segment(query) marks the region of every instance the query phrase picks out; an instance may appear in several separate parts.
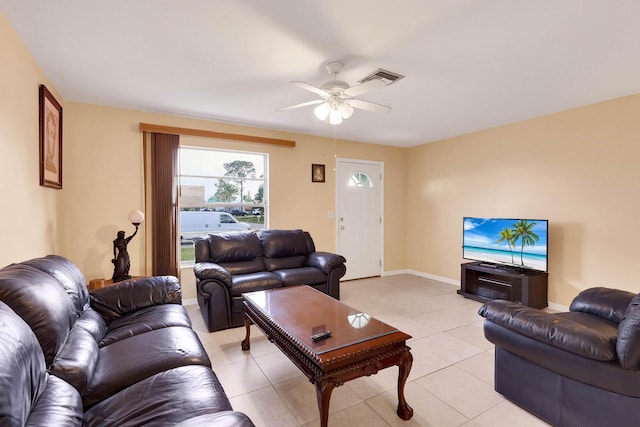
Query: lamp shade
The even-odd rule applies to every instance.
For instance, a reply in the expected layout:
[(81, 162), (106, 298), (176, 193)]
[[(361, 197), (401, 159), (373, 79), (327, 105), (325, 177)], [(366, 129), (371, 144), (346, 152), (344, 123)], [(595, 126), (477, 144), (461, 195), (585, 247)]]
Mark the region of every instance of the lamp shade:
[(139, 210), (133, 210), (129, 213), (128, 217), (129, 221), (134, 225), (138, 225), (143, 222), (145, 217), (143, 212)]
[(330, 112), (329, 116), (329, 120), (330, 124), (334, 125), (338, 125), (342, 123), (342, 116), (339, 110), (335, 109)]
[(343, 102), (339, 104), (338, 109), (341, 115), (343, 120), (346, 120), (351, 117), (354, 111), (353, 107), (345, 102)]
[(315, 117), (316, 116), (319, 120), (323, 121), (326, 119), (329, 114), (331, 109), (329, 103), (325, 102), (316, 107), (314, 110)]

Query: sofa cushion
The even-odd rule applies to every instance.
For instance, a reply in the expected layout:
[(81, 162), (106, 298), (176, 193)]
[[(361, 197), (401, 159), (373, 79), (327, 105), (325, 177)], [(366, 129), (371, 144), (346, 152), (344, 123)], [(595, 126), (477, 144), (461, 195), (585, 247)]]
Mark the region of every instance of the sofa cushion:
[(282, 287), (282, 282), (280, 278), (274, 274), (269, 272), (264, 271), (262, 272), (233, 276), (232, 281), (232, 286), (230, 290), (230, 295), (233, 297), (240, 297), (243, 293), (269, 289)]
[(257, 235), (252, 231), (241, 232), (212, 234), (208, 236), (209, 250), (209, 262), (218, 263), (245, 261), (252, 260), (262, 255), (262, 249)]
[(612, 323), (605, 319), (600, 320), (606, 324), (599, 328), (595, 328), (579, 323), (574, 320), (509, 301), (503, 300), (493, 300), (484, 304), (479, 310), (479, 314), (488, 320), (520, 334), (561, 349), (590, 359), (604, 361), (612, 361), (616, 359), (616, 331)]
[(630, 302), (636, 294), (630, 292), (616, 289), (600, 287), (593, 287), (585, 290), (579, 293), (572, 302), (570, 307), (570, 311), (575, 312), (575, 311), (589, 313), (611, 321), (616, 323), (620, 323)]
[(309, 252), (309, 248), (307, 238), (302, 230), (262, 230), (257, 233), (262, 247), (263, 257), (274, 258), (304, 256)]
[(274, 274), (280, 278), (284, 286), (298, 285), (302, 284), (313, 285), (315, 284), (326, 283), (327, 278), (326, 274), (315, 268), (311, 267), (280, 270), (273, 271)]
[(28, 324), (37, 337), (45, 357), (46, 365), (51, 364), (55, 356), (66, 341), (70, 330), (76, 319), (77, 313), (72, 301), (58, 281), (48, 274), (28, 265), (18, 264), (13, 264), (0, 270), (0, 301), (4, 301), (8, 305)]
[(126, 338), (153, 330), (174, 326), (191, 327), (191, 321), (184, 307), (176, 304), (164, 304), (144, 308), (119, 318), (110, 323), (104, 337), (98, 342), (101, 347)]
[(94, 404), (135, 383), (158, 373), (181, 366), (192, 365), (202, 365), (210, 368), (210, 361), (195, 331), (189, 328), (176, 326), (151, 331), (118, 341), (99, 349), (98, 360), (87, 394), (83, 395), (83, 400), (85, 407)]
[(305, 257), (303, 254), (298, 256), (285, 257), (275, 258), (265, 258), (264, 261), (267, 271), (281, 270), (286, 269), (295, 269), (299, 268), (304, 267)]
[(207, 414), (192, 418), (178, 424), (174, 427), (209, 427), (213, 426), (220, 427), (248, 427), (254, 425), (246, 415), (240, 412), (234, 411), (221, 411), (215, 413)]
[(107, 323), (147, 307), (171, 303), (181, 305), (182, 297), (180, 284), (175, 276), (153, 276), (123, 281), (111, 286), (100, 288), (91, 292), (91, 307), (100, 313)]
[(16, 425), (21, 426), (25, 425), (33, 403), (40, 397), (46, 386), (46, 370), (44, 358), (38, 341), (30, 327), (8, 306), (0, 301), (0, 362), (0, 415), (0, 420), (12, 420)]
[(83, 425), (83, 410), (81, 398), (78, 392), (73, 386), (61, 379), (51, 375), (47, 375), (47, 386), (39, 398), (32, 407), (25, 427), (36, 426), (61, 426), (70, 427)]
[(33, 259), (23, 262), (22, 264), (31, 266), (50, 275), (59, 281), (73, 302), (78, 316), (89, 306), (89, 295), (84, 276), (77, 266), (71, 261), (63, 257), (56, 255), (48, 255), (45, 257)]
[(107, 327), (106, 323), (100, 314), (96, 311), (90, 307), (86, 310), (85, 310), (77, 320), (74, 326), (80, 328), (87, 330), (94, 338), (96, 342), (100, 342), (103, 338), (107, 332)]
[(127, 425), (172, 425), (179, 422), (208, 413), (231, 410), (231, 406), (220, 383), (211, 369), (207, 367), (194, 365), (167, 370), (144, 379), (109, 397), (86, 410), (84, 417), (84, 427), (112, 427)]
[(306, 235), (302, 230), (263, 230), (258, 233), (262, 246), (265, 266), (267, 271), (298, 268), (303, 267), (306, 256), (309, 252), (310, 245)]
[(30, 327), (8, 306), (0, 301), (0, 419), (0, 425), (32, 426), (80, 426), (82, 422), (82, 405), (79, 393), (68, 383), (47, 374), (44, 357), (38, 340)]
[(250, 260), (239, 261), (235, 262), (223, 262), (219, 264), (222, 267), (228, 271), (232, 275), (237, 275), (253, 273), (259, 272), (265, 270), (265, 265), (262, 257), (258, 257)]
[(97, 362), (98, 356), (98, 345), (95, 339), (90, 332), (83, 328), (78, 327), (74, 327), (71, 332), (67, 341), (50, 366), (49, 371), (72, 385), (82, 394), (87, 392), (88, 386), (92, 379)]
[(635, 369), (639, 367), (640, 363), (640, 295), (636, 295), (632, 300), (627, 309), (623, 318), (618, 327), (618, 337), (616, 347), (621, 366), (626, 369)]

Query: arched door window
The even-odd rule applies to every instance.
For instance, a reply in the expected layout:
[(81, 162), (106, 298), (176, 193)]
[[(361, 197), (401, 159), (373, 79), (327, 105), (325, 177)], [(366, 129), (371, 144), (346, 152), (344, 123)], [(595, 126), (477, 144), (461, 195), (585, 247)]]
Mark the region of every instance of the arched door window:
[(351, 176), (348, 182), (348, 187), (364, 187), (368, 188), (373, 187), (372, 181), (369, 176), (365, 173), (361, 172), (357, 172)]

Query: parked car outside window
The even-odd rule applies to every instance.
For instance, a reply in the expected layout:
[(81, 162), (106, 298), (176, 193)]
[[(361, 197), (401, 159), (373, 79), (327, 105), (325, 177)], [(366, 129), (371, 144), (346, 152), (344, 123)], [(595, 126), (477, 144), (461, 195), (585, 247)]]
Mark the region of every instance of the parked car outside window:
[(248, 214), (244, 209), (238, 208), (233, 208), (230, 213), (235, 216), (247, 216)]

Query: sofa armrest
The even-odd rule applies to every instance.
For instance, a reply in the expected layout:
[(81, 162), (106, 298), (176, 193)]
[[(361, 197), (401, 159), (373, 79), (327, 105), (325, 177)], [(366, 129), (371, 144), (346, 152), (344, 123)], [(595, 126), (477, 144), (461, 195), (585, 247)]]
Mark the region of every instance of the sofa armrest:
[(617, 358), (615, 336), (609, 335), (559, 316), (513, 302), (504, 300), (493, 300), (483, 304), (478, 313), (484, 318), (517, 333), (566, 351), (594, 360), (607, 361), (613, 361)]
[(317, 268), (327, 275), (333, 270), (343, 265), (347, 261), (343, 256), (331, 253), (325, 252), (312, 252), (307, 255), (304, 265)]
[(595, 287), (580, 292), (573, 300), (570, 307), (570, 311), (575, 312), (585, 312), (608, 320), (618, 324), (621, 322), (629, 305), (636, 294), (626, 291), (615, 289), (600, 287)]
[(182, 300), (181, 288), (177, 278), (173, 276), (153, 276), (124, 281), (110, 286), (97, 289), (91, 292), (91, 305), (108, 323), (132, 312), (151, 306), (170, 303), (181, 304)]
[(221, 266), (217, 264), (208, 262), (197, 263), (194, 267), (194, 273), (196, 277), (199, 281), (211, 280), (215, 280), (220, 282), (224, 284), (230, 289), (232, 285), (232, 275), (228, 270)]

